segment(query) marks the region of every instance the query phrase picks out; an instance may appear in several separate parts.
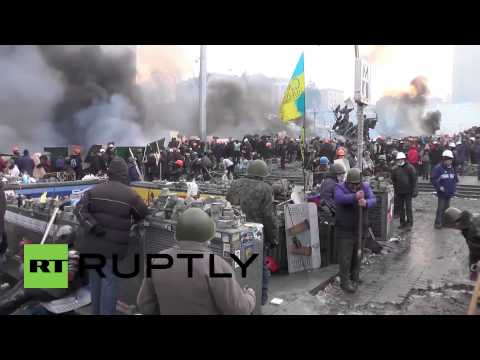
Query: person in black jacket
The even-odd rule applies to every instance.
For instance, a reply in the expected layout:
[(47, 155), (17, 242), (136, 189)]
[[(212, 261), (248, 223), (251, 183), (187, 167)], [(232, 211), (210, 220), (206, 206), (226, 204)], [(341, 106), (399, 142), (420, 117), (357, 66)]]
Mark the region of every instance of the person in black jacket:
[(127, 165), (122, 158), (114, 157), (108, 169), (109, 182), (97, 185), (85, 193), (79, 202), (74, 212), (85, 232), (85, 236), (80, 240), (78, 249), (79, 253), (99, 254), (104, 256), (107, 261), (102, 270), (105, 275), (102, 279), (94, 269), (89, 274), (89, 279), (92, 296), (93, 315), (107, 315), (114, 314), (116, 309), (118, 280), (112, 273), (113, 261), (120, 261), (126, 256), (130, 240), (130, 229), (133, 224), (146, 217), (148, 213), (147, 207), (139, 195), (134, 192), (129, 186)]
[(73, 154), (70, 158), (70, 165), (73, 170), (75, 173), (76, 180), (81, 180), (83, 177), (83, 161), (82, 161), (80, 149), (76, 148), (75, 150), (74, 148)]
[[(406, 155), (402, 152), (397, 153), (397, 166), (392, 169), (392, 182), (394, 186), (394, 195), (400, 210), (400, 228), (407, 228), (409, 231), (413, 225), (412, 196), (414, 199), (418, 194), (418, 186), (417, 175), (414, 167), (410, 164), (406, 162)], [(405, 212), (407, 219), (405, 222)]]
[(26, 174), (27, 174), (32, 177), (33, 177), (33, 172), (35, 165), (33, 160), (30, 156), (28, 150), (24, 150), (24, 156), (20, 158), (18, 163), (18, 167), (21, 173)]

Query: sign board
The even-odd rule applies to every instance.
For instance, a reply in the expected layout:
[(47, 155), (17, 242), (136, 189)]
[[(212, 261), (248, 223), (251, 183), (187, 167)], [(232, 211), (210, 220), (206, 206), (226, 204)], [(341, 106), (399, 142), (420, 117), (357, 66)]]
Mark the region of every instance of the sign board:
[(371, 93), (370, 95), (371, 68), (366, 58), (360, 58), (356, 60), (355, 83), (355, 100), (365, 105), (369, 104)]
[(285, 222), (286, 240), (288, 267), (288, 272), (291, 273), (316, 269), (321, 266), (321, 261), (317, 209), (316, 204), (310, 203), (301, 203), (303, 204), (285, 205)]

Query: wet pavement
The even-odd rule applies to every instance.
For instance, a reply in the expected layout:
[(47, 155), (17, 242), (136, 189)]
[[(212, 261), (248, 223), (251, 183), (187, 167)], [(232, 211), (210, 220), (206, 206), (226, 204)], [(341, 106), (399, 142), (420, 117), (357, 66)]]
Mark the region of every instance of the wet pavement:
[[(392, 237), (386, 244), (381, 255), (366, 254), (361, 274), (362, 283), (355, 294), (345, 294), (339, 287), (338, 277), (333, 277), (332, 281), (315, 295), (310, 294), (311, 288), (296, 292), (294, 297), (289, 297), (287, 302), (272, 309), (273, 305), (264, 306), (266, 314), (337, 314), (351, 315), (358, 314), (466, 314), (473, 289), (474, 283), (469, 280), (468, 263), (468, 250), (464, 239), (459, 231), (448, 229), (436, 230), (433, 226), (437, 198), (429, 193), (417, 197), (414, 201), (414, 226), (411, 232), (400, 231), (396, 228)], [(480, 208), (480, 200), (452, 199), (451, 205), (477, 213)], [(281, 295), (272, 284), (271, 296)], [(398, 228), (398, 219), (394, 223)]]

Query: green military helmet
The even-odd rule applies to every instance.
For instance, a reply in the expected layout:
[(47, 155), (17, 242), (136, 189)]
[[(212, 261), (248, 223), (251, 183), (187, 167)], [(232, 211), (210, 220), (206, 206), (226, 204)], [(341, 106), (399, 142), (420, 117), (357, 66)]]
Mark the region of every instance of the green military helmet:
[(361, 174), (360, 169), (357, 168), (353, 168), (348, 171), (346, 179), (346, 182), (349, 183), (357, 184), (361, 182)]
[(445, 211), (444, 216), (444, 220), (445, 226), (449, 226), (454, 224), (458, 222), (460, 220), (462, 213), (462, 211), (457, 208), (453, 207), (450, 207)]
[(340, 175), (345, 173), (346, 171), (345, 167), (343, 164), (339, 163), (335, 163), (331, 165), (330, 169), (330, 173), (333, 175)]
[(251, 162), (247, 169), (247, 174), (248, 176), (265, 177), (268, 175), (268, 167), (266, 163), (262, 160), (253, 160), (255, 161)]
[(215, 237), (216, 226), (214, 222), (208, 214), (199, 208), (191, 208), (187, 210), (179, 217), (176, 228), (176, 237), (177, 241), (189, 241), (206, 242)]

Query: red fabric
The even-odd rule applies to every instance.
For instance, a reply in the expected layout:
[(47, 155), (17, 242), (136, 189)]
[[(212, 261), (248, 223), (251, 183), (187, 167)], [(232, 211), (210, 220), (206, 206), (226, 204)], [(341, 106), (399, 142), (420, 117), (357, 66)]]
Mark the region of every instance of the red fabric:
[(271, 256), (267, 256), (266, 259), (266, 264), (270, 271), (273, 273), (277, 272), (279, 270), (279, 266), (277, 262)]
[(417, 165), (420, 159), (418, 151), (416, 148), (411, 148), (408, 152), (407, 158), (409, 163), (413, 165)]

